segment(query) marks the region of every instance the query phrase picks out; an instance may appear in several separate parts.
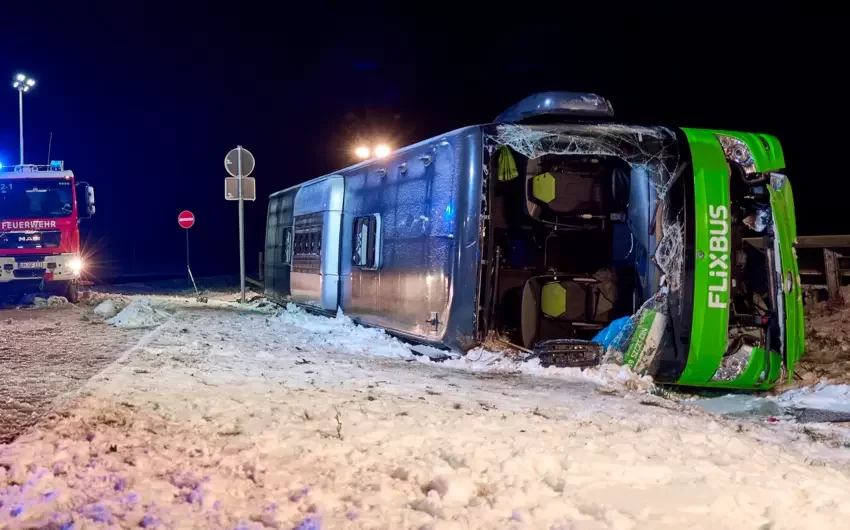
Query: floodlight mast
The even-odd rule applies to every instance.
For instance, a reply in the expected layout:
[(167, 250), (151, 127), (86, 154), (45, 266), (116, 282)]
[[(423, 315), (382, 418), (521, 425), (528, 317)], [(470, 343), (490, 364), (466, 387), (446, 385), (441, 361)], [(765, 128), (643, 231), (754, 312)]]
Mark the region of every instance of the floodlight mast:
[(20, 164), (24, 165), (24, 147), (23, 124), (23, 94), (35, 86), (36, 81), (32, 78), (18, 72), (13, 79), (13, 87), (19, 92), (19, 134), (20, 156)]

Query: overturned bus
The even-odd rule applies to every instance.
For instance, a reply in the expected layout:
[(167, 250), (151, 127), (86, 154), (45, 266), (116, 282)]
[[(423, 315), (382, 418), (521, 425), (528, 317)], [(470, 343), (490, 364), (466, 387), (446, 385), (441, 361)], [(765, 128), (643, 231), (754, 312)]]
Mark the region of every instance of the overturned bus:
[[(407, 340), (462, 351), (492, 340), (508, 343), (547, 364), (585, 366), (603, 362), (624, 363), (662, 383), (763, 390), (791, 377), (804, 348), (802, 297), (795, 249), (796, 229), (792, 188), (784, 173), (783, 149), (775, 137), (763, 134), (628, 125), (614, 122), (610, 102), (594, 94), (552, 92), (526, 97), (489, 124), (459, 129), (273, 194), (269, 203), (266, 242), (266, 295), (334, 314), (339, 308), (361, 324), (380, 327)], [(758, 249), (744, 240), (762, 239)]]

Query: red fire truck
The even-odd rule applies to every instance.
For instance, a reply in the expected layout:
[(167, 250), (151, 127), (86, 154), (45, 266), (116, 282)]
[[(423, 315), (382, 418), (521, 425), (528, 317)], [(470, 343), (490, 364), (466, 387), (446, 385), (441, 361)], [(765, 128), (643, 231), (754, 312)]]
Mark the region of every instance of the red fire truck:
[(48, 165), (22, 165), (0, 168), (0, 298), (33, 293), (55, 294), (67, 297), (70, 302), (77, 302), (79, 298), (78, 290), (84, 266), (80, 245), (79, 220), (91, 217), (95, 212), (93, 187), (83, 182), (77, 182), (72, 171), (64, 169), (63, 161), (53, 161)]

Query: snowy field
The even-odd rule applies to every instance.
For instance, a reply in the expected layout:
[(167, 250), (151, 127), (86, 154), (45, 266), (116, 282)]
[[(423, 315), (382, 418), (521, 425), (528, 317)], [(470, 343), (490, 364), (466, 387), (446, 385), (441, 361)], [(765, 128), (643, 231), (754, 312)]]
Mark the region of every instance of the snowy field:
[(65, 397), (39, 425), (0, 450), (0, 528), (120, 528), (327, 529), (331, 528), (442, 529), (493, 528), (523, 529), (844, 528), (850, 515), (848, 450), (839, 432), (782, 421), (776, 423), (726, 419), (652, 394), (650, 382), (614, 366), (582, 372), (515, 363), (485, 350), (440, 365), (412, 355), (407, 346), (376, 330), (357, 327), (346, 318), (326, 319), (293, 308), (280, 312), (256, 302), (245, 312), (231, 302), (213, 300), (205, 304), (153, 297), (134, 301), (123, 313), (112, 316), (131, 299), (120, 298), (113, 308), (99, 306), (103, 326), (148, 329), (137, 345), (75, 393)]

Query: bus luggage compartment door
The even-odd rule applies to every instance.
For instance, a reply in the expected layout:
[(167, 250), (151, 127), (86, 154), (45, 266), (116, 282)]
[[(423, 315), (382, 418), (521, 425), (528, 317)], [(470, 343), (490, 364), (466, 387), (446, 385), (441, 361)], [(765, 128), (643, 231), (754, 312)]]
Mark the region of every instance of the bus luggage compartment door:
[(344, 179), (340, 176), (331, 176), (305, 185), (300, 188), (295, 198), (291, 282), (291, 298), (297, 302), (317, 306), (329, 311), (335, 311), (338, 306), (340, 231), (344, 192)]

